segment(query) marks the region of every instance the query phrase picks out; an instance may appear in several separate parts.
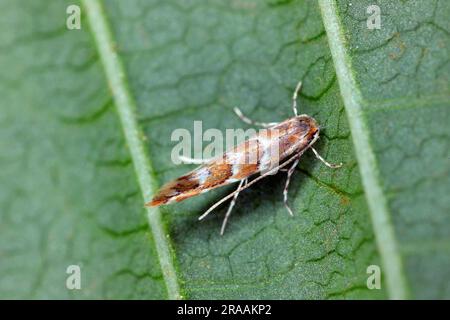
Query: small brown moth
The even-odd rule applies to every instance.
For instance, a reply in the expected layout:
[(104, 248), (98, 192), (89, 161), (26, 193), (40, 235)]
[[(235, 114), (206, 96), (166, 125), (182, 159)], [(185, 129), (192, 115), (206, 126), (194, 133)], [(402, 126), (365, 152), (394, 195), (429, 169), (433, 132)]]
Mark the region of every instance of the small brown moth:
[[(226, 224), (240, 192), (263, 178), (280, 170), (287, 171), (287, 178), (283, 194), (284, 204), (290, 215), (294, 215), (288, 204), (288, 188), (291, 177), (302, 155), (307, 149), (311, 149), (316, 157), (330, 168), (341, 168), (342, 163), (337, 165), (331, 164), (324, 160), (312, 146), (319, 137), (320, 128), (315, 119), (305, 114), (298, 115), (297, 108), (297, 97), (303, 83), (299, 82), (292, 97), (292, 107), (295, 116), (279, 123), (267, 123), (255, 122), (246, 117), (237, 107), (233, 109), (240, 119), (246, 123), (268, 128), (265, 135), (259, 133), (220, 156), (205, 162), (197, 168), (185, 175), (164, 185), (146, 206), (158, 206), (181, 201), (221, 186), (235, 182), (239, 182), (238, 187), (235, 191), (223, 198), (212, 206), (198, 218), (201, 220), (217, 207), (228, 199), (232, 198), (221, 227), (220, 235), (223, 235)], [(259, 173), (258, 177), (248, 182), (249, 177)], [(242, 161), (242, 159), (253, 159), (256, 161)], [(289, 169), (285, 168), (290, 163)]]

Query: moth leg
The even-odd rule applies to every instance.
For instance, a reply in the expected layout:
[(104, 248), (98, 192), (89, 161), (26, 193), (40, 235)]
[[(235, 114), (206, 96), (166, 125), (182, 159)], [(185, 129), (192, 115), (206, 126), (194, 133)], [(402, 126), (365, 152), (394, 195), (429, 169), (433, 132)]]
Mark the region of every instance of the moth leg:
[(311, 148), (317, 159), (318, 159), (323, 163), (330, 168), (337, 169), (335, 168), (339, 168), (344, 164), (342, 163), (336, 164), (332, 164), (328, 162), (324, 159), (320, 155), (312, 146)]
[(244, 184), (244, 187), (247, 183), (247, 179), (242, 179), (244, 180), (241, 180), (237, 189), (233, 197), (226, 213), (221, 227), (220, 234), (221, 235), (223, 235), (228, 220), (231, 214), (233, 208), (235, 204), (237, 198), (241, 190), (241, 188)]
[(232, 109), (240, 119), (245, 123), (252, 125), (260, 126), (265, 128), (269, 128), (279, 123), (276, 122), (272, 122), (268, 123), (254, 121), (245, 116), (242, 112), (238, 107), (236, 107)]
[[(268, 176), (279, 170), (280, 170), (299, 157), (303, 154), (305, 150), (302, 150), (297, 154), (293, 156), (278, 166), (269, 170), (269, 171), (262, 174), (258, 177), (254, 179), (241, 188), (239, 191), (241, 191), (247, 188)], [(233, 192), (224, 197), (213, 205), (205, 212), (198, 218), (198, 220), (202, 220), (212, 211), (224, 202), (233, 197), (237, 192), (237, 190)]]
[(297, 105), (297, 100), (298, 94), (301, 90), (302, 86), (302, 82), (300, 81), (299, 81), (296, 87), (292, 97), (292, 105), (293, 111), (295, 116), (298, 116)]
[(184, 163), (191, 164), (203, 164), (208, 162), (212, 160), (213, 159), (196, 159), (188, 157), (186, 157), (181, 155), (177, 158)]
[(294, 162), (289, 169), (287, 173), (287, 178), (285, 186), (283, 192), (284, 204), (287, 210), (292, 217), (293, 215), (293, 213), (287, 202), (288, 200), (288, 189), (290, 182), (291, 177), (300, 159), (298, 157)]

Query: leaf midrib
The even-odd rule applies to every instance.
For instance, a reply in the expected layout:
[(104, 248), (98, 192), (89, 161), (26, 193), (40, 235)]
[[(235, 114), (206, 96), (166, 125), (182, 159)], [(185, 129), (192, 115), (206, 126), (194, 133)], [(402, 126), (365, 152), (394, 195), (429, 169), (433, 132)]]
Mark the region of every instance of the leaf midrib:
[(345, 106), (357, 158), (362, 181), (365, 191), (377, 244), (385, 272), (389, 296), (393, 299), (405, 299), (409, 297), (409, 292), (404, 274), (403, 265), (386, 199), (381, 184), (375, 155), (370, 143), (370, 136), (362, 109), (364, 102), (351, 69), (351, 64), (345, 45), (345, 38), (343, 28), (339, 21), (336, 0), (319, 0), (319, 3), (331, 53), (334, 63), (342, 98)]
[[(82, 0), (93, 35), (94, 41), (104, 69), (105, 74), (115, 102), (126, 141), (128, 145), (133, 163), (144, 200), (148, 201), (151, 196), (154, 192), (156, 187), (156, 178), (152, 173), (154, 172), (143, 142), (144, 135), (138, 123), (135, 111), (137, 110), (135, 102), (130, 92), (127, 82), (127, 77), (123, 67), (122, 62), (114, 47), (115, 43), (102, 4), (97, 0)], [(169, 299), (182, 299), (174, 261), (174, 257), (172, 247), (162, 219), (161, 211), (157, 208), (147, 208), (147, 217), (153, 237)]]

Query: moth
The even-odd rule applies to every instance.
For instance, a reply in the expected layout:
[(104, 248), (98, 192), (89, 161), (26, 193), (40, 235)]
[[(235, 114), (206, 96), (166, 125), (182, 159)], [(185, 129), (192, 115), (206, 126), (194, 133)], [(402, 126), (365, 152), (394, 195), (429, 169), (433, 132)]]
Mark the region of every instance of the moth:
[[(297, 98), (302, 86), (302, 82), (298, 82), (292, 97), (292, 107), (294, 116), (279, 123), (269, 123), (255, 122), (244, 115), (239, 108), (234, 108), (234, 112), (245, 123), (266, 128), (265, 135), (259, 133), (216, 158), (205, 161), (199, 161), (182, 157), (190, 163), (201, 163), (201, 165), (192, 171), (164, 185), (146, 206), (159, 206), (181, 201), (222, 186), (238, 182), (237, 189), (211, 206), (207, 211), (200, 216), (199, 220), (203, 219), (213, 210), (227, 200), (232, 198), (222, 224), (220, 234), (223, 235), (228, 220), (240, 192), (264, 178), (280, 170), (288, 172), (283, 194), (283, 202), (289, 214), (294, 215), (288, 204), (288, 189), (291, 177), (301, 157), (310, 148), (316, 157), (329, 168), (340, 168), (342, 164), (330, 164), (311, 146), (319, 139), (320, 127), (315, 119), (305, 114), (298, 115), (297, 108)], [(242, 161), (242, 159), (254, 159), (255, 161)], [(252, 176), (256, 176), (253, 180), (249, 181)]]

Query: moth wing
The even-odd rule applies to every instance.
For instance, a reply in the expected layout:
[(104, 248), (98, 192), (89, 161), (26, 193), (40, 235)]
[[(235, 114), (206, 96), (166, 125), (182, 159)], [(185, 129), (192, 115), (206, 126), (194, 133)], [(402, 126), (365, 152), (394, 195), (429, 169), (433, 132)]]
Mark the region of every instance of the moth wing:
[(199, 194), (224, 185), (242, 180), (258, 172), (258, 163), (260, 159), (258, 139), (249, 139), (217, 158), (209, 162), (198, 167), (187, 174), (165, 184), (146, 206), (157, 206), (181, 201)]
[(225, 184), (232, 174), (232, 165), (224, 163), (211, 162), (200, 166), (187, 174), (165, 184), (146, 206), (157, 206), (167, 204), (173, 202), (178, 202), (194, 196)]

